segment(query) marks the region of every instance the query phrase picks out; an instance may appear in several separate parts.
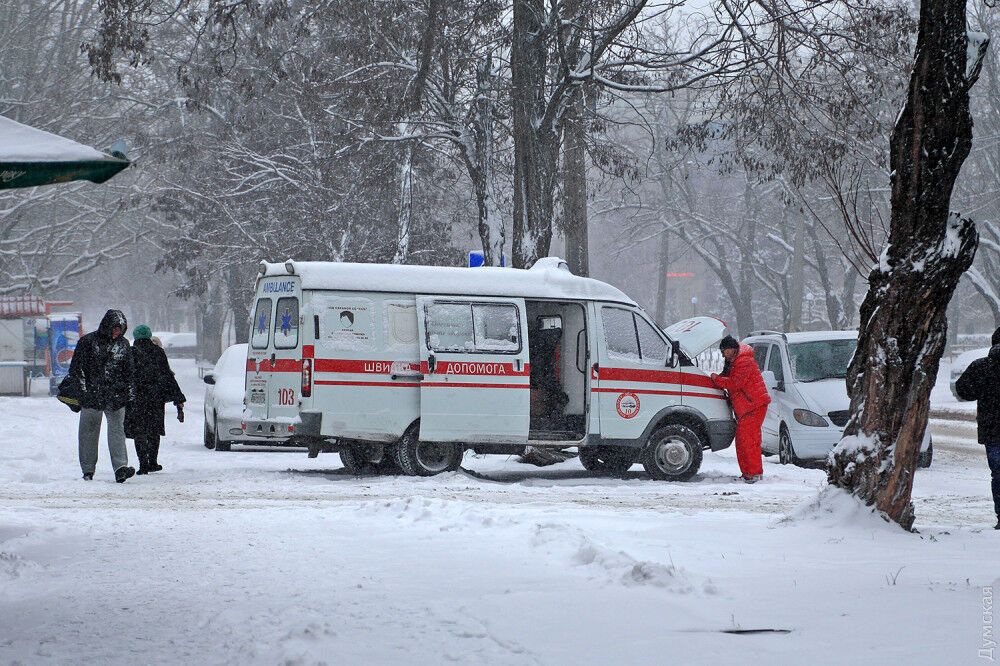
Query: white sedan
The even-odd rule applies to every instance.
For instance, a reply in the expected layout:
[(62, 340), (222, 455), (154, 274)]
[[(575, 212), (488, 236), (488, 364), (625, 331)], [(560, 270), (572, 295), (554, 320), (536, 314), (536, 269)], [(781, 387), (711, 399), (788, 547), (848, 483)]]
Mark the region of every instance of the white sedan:
[(212, 370), (204, 375), (204, 381), (207, 385), (204, 406), (204, 444), (207, 448), (222, 451), (229, 451), (233, 442), (249, 443), (259, 441), (244, 434), (242, 429), (245, 389), (245, 372), (248, 346), (244, 343), (230, 346), (222, 354)]

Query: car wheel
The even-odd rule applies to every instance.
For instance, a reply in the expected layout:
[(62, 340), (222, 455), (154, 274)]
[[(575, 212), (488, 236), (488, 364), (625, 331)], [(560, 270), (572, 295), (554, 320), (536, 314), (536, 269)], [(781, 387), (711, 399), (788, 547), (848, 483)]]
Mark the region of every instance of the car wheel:
[(213, 431), (214, 447), (216, 451), (227, 452), (231, 450), (231, 441), (220, 440), (219, 433), (218, 422), (216, 417), (213, 424)]
[(926, 451), (920, 453), (918, 460), (918, 468), (928, 468), (931, 466), (933, 457), (933, 442), (931, 441)]
[(797, 462), (789, 432), (785, 426), (781, 426), (779, 437), (778, 453), (780, 464), (784, 465), (791, 464), (796, 464)]
[(345, 445), (340, 449), (339, 454), (342, 464), (347, 472), (353, 475), (358, 476), (366, 474), (371, 472), (371, 465), (365, 458), (361, 450), (361, 446)]
[(628, 471), (635, 462), (635, 452), (631, 450), (620, 448), (594, 447), (580, 447), (579, 452), (579, 459), (586, 470), (597, 473), (610, 474), (622, 474)]
[(679, 424), (671, 424), (659, 428), (651, 434), (642, 451), (642, 463), (649, 476), (655, 480), (680, 481), (691, 479), (697, 472), (703, 459), (703, 443), (700, 437), (689, 427)]
[(204, 446), (208, 449), (214, 449), (216, 445), (215, 441), (215, 437), (213, 431), (209, 427), (208, 421), (206, 417), (204, 424), (204, 429), (203, 440)]
[(458, 470), (465, 452), (460, 444), (450, 443), (423, 442), (419, 438), (419, 429), (411, 426), (393, 449), (398, 466), (404, 474), (412, 476), (432, 476), (443, 472)]

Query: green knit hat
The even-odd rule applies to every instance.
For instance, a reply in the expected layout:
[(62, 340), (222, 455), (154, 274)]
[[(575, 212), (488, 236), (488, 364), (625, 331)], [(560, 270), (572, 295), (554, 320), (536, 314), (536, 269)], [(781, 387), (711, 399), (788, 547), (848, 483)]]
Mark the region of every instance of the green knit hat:
[(133, 332), (133, 338), (136, 340), (145, 339), (149, 339), (152, 337), (152, 333), (150, 327), (144, 324), (136, 326)]

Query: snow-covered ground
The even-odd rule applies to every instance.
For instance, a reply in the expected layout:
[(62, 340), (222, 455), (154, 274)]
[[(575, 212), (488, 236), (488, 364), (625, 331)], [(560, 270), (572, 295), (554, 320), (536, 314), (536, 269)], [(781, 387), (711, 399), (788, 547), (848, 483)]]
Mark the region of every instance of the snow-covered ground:
[[(203, 393), (191, 361), (174, 361), (189, 401), (186, 424), (169, 420), (160, 473), (115, 485), (103, 442), (96, 480), (81, 481), (76, 456), (76, 416), (52, 398), (0, 398), (0, 663), (369, 664), (383, 663), (594, 664), (666, 663), (743, 664), (976, 664), (984, 647), (986, 588), (1000, 589), (1000, 533), (994, 532), (983, 448), (962, 441), (936, 449), (933, 468), (919, 471), (915, 494), (919, 535), (907, 534), (828, 496), (820, 509), (811, 508), (824, 484), (823, 471), (782, 466), (768, 458), (763, 482), (749, 487), (737, 481), (734, 453), (707, 454), (702, 471), (692, 483), (654, 483), (636, 466), (625, 480), (590, 476), (574, 460), (541, 470), (503, 458), (466, 456), (465, 471), (422, 480), (405, 477), (357, 478), (342, 473), (336, 454), (309, 460), (303, 450), (208, 451), (201, 444), (200, 400)], [(725, 633), (753, 629), (784, 630), (788, 633)]]

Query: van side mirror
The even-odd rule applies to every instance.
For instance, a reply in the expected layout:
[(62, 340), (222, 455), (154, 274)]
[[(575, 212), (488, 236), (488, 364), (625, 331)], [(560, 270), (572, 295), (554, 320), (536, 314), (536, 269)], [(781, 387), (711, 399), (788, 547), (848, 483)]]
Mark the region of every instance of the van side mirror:
[(215, 385), (216, 381), (214, 373), (206, 373), (203, 378), (204, 383), (210, 385)]
[(772, 370), (762, 371), (762, 377), (768, 391), (784, 391), (784, 382), (777, 380)]
[(668, 367), (677, 367), (681, 353), (679, 341), (671, 340), (671, 353), (668, 359)]

